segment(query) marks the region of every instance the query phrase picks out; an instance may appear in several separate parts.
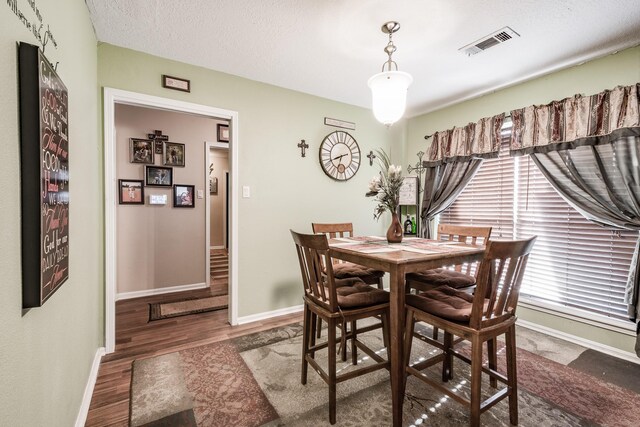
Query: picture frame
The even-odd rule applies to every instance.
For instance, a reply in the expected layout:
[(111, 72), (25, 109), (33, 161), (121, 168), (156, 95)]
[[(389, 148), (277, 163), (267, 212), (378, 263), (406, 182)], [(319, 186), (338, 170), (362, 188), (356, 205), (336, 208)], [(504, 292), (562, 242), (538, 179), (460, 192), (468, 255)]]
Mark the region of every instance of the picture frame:
[(210, 189), (210, 194), (213, 195), (217, 195), (218, 191), (218, 179), (217, 177), (213, 177), (209, 179)]
[(163, 156), (163, 164), (166, 166), (173, 166), (184, 167), (186, 158), (186, 149), (185, 144), (180, 143), (168, 142), (164, 142), (163, 145), (162, 158)]
[[(74, 133), (69, 126), (69, 91), (55, 69), (38, 46), (20, 42), (18, 46), (18, 56), (20, 132), (20, 179), (17, 198), (10, 203), (21, 203), (21, 234), (22, 308), (27, 309), (41, 306), (69, 279), (70, 265), (70, 229), (77, 220), (70, 219), (70, 177), (72, 168), (69, 159), (71, 149), (69, 135)], [(75, 143), (82, 144), (82, 139)]]
[(190, 80), (185, 79), (167, 75), (162, 75), (162, 86), (165, 88), (186, 92), (190, 92)]
[(173, 184), (173, 170), (171, 167), (155, 166), (145, 166), (145, 186), (164, 187), (171, 187)]
[(154, 146), (154, 142), (148, 139), (134, 138), (130, 138), (130, 163), (149, 164), (155, 164), (154, 156), (155, 152)]
[(144, 180), (119, 179), (118, 184), (119, 204), (124, 205), (142, 205), (145, 203), (144, 194)]
[(230, 139), (229, 129), (229, 125), (227, 124), (217, 124), (217, 141), (220, 142), (226, 142), (228, 143)]
[(419, 205), (419, 180), (417, 176), (409, 176), (403, 178), (403, 182), (400, 189), (399, 198), (399, 205), (404, 206)]
[(175, 184), (173, 187), (173, 207), (182, 208), (195, 208), (195, 185)]

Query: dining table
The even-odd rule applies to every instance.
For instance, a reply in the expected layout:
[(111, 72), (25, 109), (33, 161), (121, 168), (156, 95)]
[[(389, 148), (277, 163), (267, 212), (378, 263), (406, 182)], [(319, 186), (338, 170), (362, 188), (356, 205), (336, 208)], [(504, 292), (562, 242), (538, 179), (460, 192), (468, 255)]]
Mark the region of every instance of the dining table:
[(390, 360), (390, 375), (392, 406), (392, 423), (394, 427), (402, 425), (402, 419), (405, 383), (404, 350), (404, 340), (412, 337), (404, 337), (405, 319), (405, 274), (413, 272), (477, 261), (483, 257), (485, 245), (473, 245), (457, 242), (432, 240), (414, 237), (405, 238), (399, 243), (388, 243), (386, 237), (370, 236), (354, 236), (348, 237), (328, 239), (331, 258), (342, 260), (387, 272), (390, 276), (390, 302), (389, 341), (388, 356)]

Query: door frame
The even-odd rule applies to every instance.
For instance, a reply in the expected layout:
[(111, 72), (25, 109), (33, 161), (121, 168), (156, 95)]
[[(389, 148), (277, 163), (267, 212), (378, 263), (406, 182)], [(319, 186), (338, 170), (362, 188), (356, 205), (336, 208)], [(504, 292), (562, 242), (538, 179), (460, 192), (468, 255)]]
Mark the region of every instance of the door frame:
[(105, 86), (103, 90), (104, 174), (105, 250), (105, 346), (107, 354), (115, 351), (115, 312), (117, 271), (116, 248), (117, 224), (116, 218), (117, 196), (115, 111), (115, 104), (123, 104), (198, 115), (212, 118), (229, 120), (230, 132), (229, 150), (231, 175), (230, 180), (231, 197), (230, 216), (229, 261), (230, 265), (229, 276), (229, 322), (233, 325), (237, 325), (238, 251), (238, 195), (235, 189), (238, 182), (238, 112), (230, 110), (111, 88)]
[[(226, 150), (228, 158), (230, 153), (230, 149), (229, 144), (225, 143), (205, 141), (204, 145), (205, 153), (205, 178), (206, 182), (205, 199), (205, 246), (206, 262), (207, 286), (210, 286), (210, 252), (212, 248), (211, 245), (211, 196), (209, 190), (209, 182), (210, 176), (209, 169), (211, 150)], [(229, 245), (224, 236), (223, 247), (229, 251)], [(223, 210), (225, 210), (227, 206), (225, 201), (223, 201)], [(229, 281), (229, 287), (228, 292), (231, 293), (231, 285)], [(223, 222), (223, 236), (225, 229), (224, 220)], [(220, 185), (219, 183), (218, 191), (220, 191)], [(223, 173), (228, 172), (226, 169)]]

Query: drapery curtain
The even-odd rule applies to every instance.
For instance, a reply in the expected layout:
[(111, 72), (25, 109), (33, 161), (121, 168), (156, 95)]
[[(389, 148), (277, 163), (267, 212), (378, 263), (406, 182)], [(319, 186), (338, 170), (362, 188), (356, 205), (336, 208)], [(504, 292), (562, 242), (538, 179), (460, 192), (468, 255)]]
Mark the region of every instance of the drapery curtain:
[[(529, 153), (537, 166), (562, 197), (588, 220), (602, 225), (625, 229), (640, 230), (640, 83), (632, 86), (622, 86), (587, 97), (580, 95), (540, 106), (532, 106), (510, 112), (513, 126), (510, 144), (511, 153), (515, 155)], [(638, 258), (640, 254), (640, 237), (632, 260), (624, 299), (628, 306), (629, 318), (635, 321), (640, 313), (640, 279)]]
[(432, 233), (430, 223), (435, 216), (450, 206), (479, 169), (483, 158), (497, 157), (500, 146), (500, 132), (504, 119), (505, 113), (496, 116), (484, 118), (475, 123), (470, 123), (464, 127), (447, 130), (435, 133), (430, 147), (427, 151), (427, 158), (422, 164), (426, 168), (421, 216), (423, 236), (430, 239)]

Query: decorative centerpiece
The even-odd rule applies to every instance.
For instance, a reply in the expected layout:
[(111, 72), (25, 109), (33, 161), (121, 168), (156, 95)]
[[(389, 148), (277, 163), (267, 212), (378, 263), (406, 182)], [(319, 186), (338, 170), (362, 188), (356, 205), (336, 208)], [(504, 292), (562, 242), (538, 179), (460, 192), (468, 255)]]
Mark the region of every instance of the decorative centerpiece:
[(377, 205), (374, 210), (374, 217), (377, 221), (383, 213), (388, 210), (391, 214), (392, 218), (391, 224), (387, 232), (387, 239), (389, 243), (401, 243), (403, 236), (403, 228), (398, 217), (398, 210), (400, 189), (403, 183), (402, 170), (401, 166), (392, 165), (388, 156), (384, 150), (377, 150), (377, 158), (381, 170), (379, 175), (372, 178), (369, 184), (369, 192), (365, 195), (369, 197), (376, 196)]

